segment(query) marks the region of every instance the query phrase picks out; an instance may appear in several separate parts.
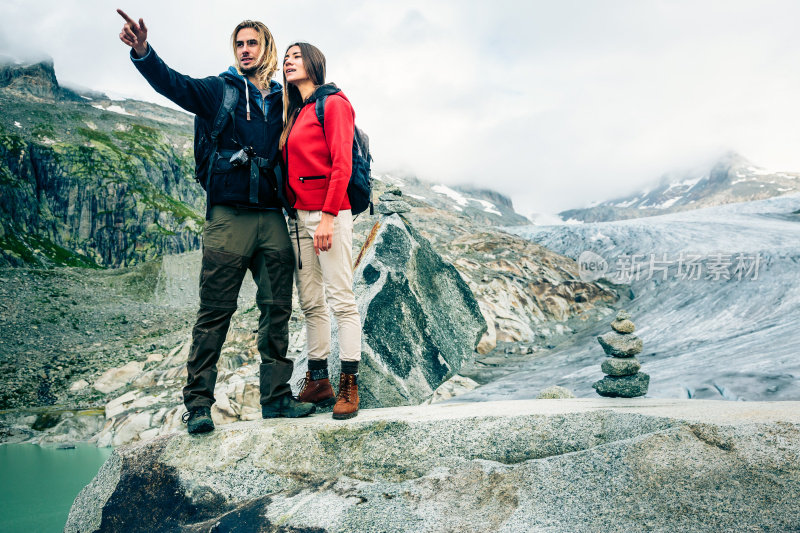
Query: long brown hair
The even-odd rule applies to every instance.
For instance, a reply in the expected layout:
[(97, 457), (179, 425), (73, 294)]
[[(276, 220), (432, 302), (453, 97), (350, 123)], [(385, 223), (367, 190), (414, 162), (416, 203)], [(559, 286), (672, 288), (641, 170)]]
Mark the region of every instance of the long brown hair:
[[(319, 87), (325, 83), (326, 62), (324, 54), (317, 47), (305, 42), (296, 42), (288, 45), (285, 56), (291, 48), (295, 46), (299, 47), (305, 70), (315, 87)], [(298, 88), (286, 81), (285, 71), (283, 77), (283, 90), (284, 128), (279, 141), (279, 148), (283, 149), (298, 113), (304, 104), (303, 99)]]
[(256, 30), (258, 37), (258, 41), (261, 48), (261, 53), (259, 57), (255, 59), (256, 71), (255, 76), (259, 83), (261, 89), (265, 89), (269, 87), (270, 81), (278, 69), (277, 54), (277, 50), (273, 36), (267, 26), (258, 21), (248, 20), (244, 20), (237, 25), (231, 36), (231, 41), (237, 70), (240, 74), (244, 75), (238, 58), (236, 45), (237, 35), (239, 31), (245, 28), (250, 28)]

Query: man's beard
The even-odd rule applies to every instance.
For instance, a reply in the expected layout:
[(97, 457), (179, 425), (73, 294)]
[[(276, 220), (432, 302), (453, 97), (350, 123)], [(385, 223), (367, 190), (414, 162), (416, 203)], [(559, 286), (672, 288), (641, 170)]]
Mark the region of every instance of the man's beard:
[(258, 66), (252, 66), (248, 68), (246, 68), (240, 65), (240, 69), (241, 73), (245, 76), (249, 76), (254, 75), (256, 74), (259, 68)]

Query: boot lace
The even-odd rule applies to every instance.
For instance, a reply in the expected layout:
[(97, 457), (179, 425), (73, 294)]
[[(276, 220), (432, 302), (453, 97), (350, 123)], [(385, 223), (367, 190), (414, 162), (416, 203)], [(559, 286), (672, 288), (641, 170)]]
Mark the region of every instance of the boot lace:
[(309, 385), (312, 380), (310, 378), (310, 372), (307, 372), (305, 377), (302, 378), (297, 381), (296, 384), (299, 391), (298, 396), (302, 395), (302, 394), (306, 389)]
[(343, 399), (344, 401), (349, 403), (351, 399), (352, 388), (355, 380), (355, 376), (348, 374), (343, 374), (343, 377), (341, 381), (339, 393), (339, 399)]
[(296, 383), (298, 390), (300, 391), (298, 395), (302, 394), (306, 389), (309, 385), (310, 381), (308, 377), (304, 377), (299, 380)]
[(210, 409), (202, 407), (200, 407), (189, 410), (182, 415), (181, 420), (184, 423), (188, 423), (188, 421), (192, 419), (195, 415), (203, 414), (205, 411), (210, 417)]

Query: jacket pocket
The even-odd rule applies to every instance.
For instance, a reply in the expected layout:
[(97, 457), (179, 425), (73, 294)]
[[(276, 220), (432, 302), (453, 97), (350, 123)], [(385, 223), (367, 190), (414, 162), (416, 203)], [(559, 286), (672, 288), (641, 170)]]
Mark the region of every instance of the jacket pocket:
[(307, 176), (298, 178), (301, 184), (301, 190), (324, 189), (327, 185), (327, 177), (323, 175), (317, 176)]

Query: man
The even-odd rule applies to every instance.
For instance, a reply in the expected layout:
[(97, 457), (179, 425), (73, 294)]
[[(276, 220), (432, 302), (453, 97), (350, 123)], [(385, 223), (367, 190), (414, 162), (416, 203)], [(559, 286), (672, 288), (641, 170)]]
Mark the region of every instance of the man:
[(271, 33), (263, 23), (246, 20), (237, 26), (231, 36), (236, 65), (219, 76), (197, 79), (183, 75), (169, 68), (147, 42), (147, 28), (142, 19), (137, 23), (118, 9), (125, 22), (119, 39), (131, 48), (131, 58), (135, 66), (156, 91), (208, 123), (212, 123), (221, 107), (228, 83), (237, 88), (238, 97), (232, 114), (222, 130), (206, 176), (202, 176), (207, 195), (207, 210), (203, 238), (203, 254), (200, 281), (200, 306), (187, 365), (188, 381), (183, 393), (187, 412), (184, 416), (190, 434), (214, 430), (209, 408), (213, 404), (218, 361), (246, 270), (250, 269), (257, 286), (256, 302), (260, 310), (257, 344), (261, 356), (260, 383), (262, 414), (264, 418), (306, 416), (314, 411), (314, 404), (300, 402), (292, 397), (289, 385), (293, 364), (286, 356), (288, 345), (288, 321), (290, 317), (294, 257), (286, 224), (281, 208), (283, 187), (274, 163), (278, 159), (277, 148), (282, 126), (281, 85), (271, 78), (278, 68), (276, 48)]

